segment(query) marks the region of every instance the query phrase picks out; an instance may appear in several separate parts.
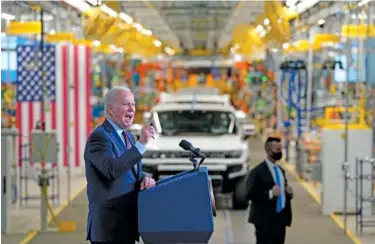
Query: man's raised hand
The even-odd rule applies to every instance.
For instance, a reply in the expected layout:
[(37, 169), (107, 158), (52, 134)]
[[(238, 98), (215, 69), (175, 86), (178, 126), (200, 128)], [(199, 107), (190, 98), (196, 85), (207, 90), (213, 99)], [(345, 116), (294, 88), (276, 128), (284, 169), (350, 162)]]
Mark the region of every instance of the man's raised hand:
[(147, 123), (149, 124), (144, 125), (141, 131), (141, 133), (140, 137), (139, 142), (145, 145), (147, 144), (150, 139), (150, 138), (154, 138), (155, 134), (155, 130), (152, 124), (151, 123)]

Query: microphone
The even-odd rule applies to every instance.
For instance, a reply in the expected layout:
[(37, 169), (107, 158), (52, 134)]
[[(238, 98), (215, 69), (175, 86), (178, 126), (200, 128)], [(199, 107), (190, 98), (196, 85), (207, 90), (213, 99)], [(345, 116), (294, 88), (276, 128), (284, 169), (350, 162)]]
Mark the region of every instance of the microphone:
[(201, 153), (199, 149), (193, 147), (191, 143), (185, 140), (181, 140), (181, 143), (180, 141), (179, 146), (185, 150), (192, 152), (193, 154), (202, 158), (204, 159), (207, 157), (202, 153)]

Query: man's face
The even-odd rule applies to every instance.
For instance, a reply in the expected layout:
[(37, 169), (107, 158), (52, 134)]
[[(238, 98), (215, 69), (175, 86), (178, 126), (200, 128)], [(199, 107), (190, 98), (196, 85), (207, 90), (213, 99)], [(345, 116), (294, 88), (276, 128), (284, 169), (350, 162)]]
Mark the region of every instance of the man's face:
[(280, 142), (273, 141), (268, 145), (267, 152), (268, 156), (275, 161), (277, 161), (281, 159), (282, 157), (282, 146)]
[(129, 128), (131, 126), (134, 119), (135, 113), (135, 102), (134, 97), (132, 93), (128, 91), (120, 91), (116, 93), (114, 104), (108, 105), (110, 114), (111, 114), (112, 120), (123, 129)]
[(278, 153), (282, 151), (282, 146), (280, 142), (279, 142), (274, 141), (270, 143), (268, 152), (269, 154), (272, 153), (270, 154), (274, 153)]

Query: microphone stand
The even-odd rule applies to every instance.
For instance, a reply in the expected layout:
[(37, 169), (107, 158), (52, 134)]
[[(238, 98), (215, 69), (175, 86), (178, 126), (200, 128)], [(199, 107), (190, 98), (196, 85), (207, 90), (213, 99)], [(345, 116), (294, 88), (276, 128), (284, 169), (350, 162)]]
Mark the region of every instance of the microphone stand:
[(193, 163), (194, 171), (198, 171), (198, 160), (196, 159), (194, 154), (192, 153), (189, 159), (189, 161), (191, 161)]
[(198, 164), (198, 160), (196, 158), (200, 156), (198, 155), (200, 151), (200, 149), (198, 148), (196, 148), (196, 152), (192, 152), (190, 157), (189, 160), (190, 161), (193, 163), (194, 171), (198, 171), (200, 166), (203, 162), (205, 159), (206, 158), (201, 158), (200, 162)]
[[(197, 158), (198, 156), (199, 158), (200, 149), (198, 148), (197, 147), (195, 151), (190, 151), (191, 153), (189, 160), (190, 161), (194, 164), (193, 165), (194, 168), (192, 172), (194, 172), (198, 171), (200, 166), (203, 162), (205, 159), (205, 157), (201, 157), (199, 164)], [(209, 179), (210, 189), (211, 204), (213, 216), (216, 217), (217, 215), (216, 211), (215, 200), (212, 190), (212, 181), (210, 180)]]

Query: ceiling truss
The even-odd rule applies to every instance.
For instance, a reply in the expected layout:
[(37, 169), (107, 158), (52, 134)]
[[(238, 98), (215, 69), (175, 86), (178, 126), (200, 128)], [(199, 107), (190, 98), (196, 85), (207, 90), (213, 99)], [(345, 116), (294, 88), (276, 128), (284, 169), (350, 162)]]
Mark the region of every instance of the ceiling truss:
[(204, 49), (215, 50), (230, 43), (232, 35), (231, 31), (236, 24), (252, 22), (256, 14), (263, 12), (263, 2), (255, 1), (183, 1), (130, 1), (122, 2), (122, 10), (133, 17), (146, 28), (151, 30), (161, 40), (170, 43), (176, 48), (181, 48), (185, 50), (198, 49)]
[[(172, 48), (180, 48), (186, 51), (193, 49), (207, 49), (215, 51), (230, 43), (232, 38), (232, 29), (236, 24), (251, 23), (256, 15), (263, 12), (263, 2), (259, 1), (184, 1), (180, 0), (170, 1), (130, 1), (121, 1), (121, 11), (131, 16), (135, 21), (139, 23), (145, 28), (151, 30), (156, 37)], [(45, 12), (51, 15), (53, 20), (46, 23), (47, 30), (66, 31), (74, 31), (75, 36), (82, 38), (81, 13), (63, 2), (53, 1), (39, 1)], [(33, 16), (30, 10), (20, 6), (15, 7), (14, 2), (3, 2), (3, 9), (17, 16), (17, 20), (35, 20), (39, 18)], [(28, 17), (24, 18), (26, 12)]]

